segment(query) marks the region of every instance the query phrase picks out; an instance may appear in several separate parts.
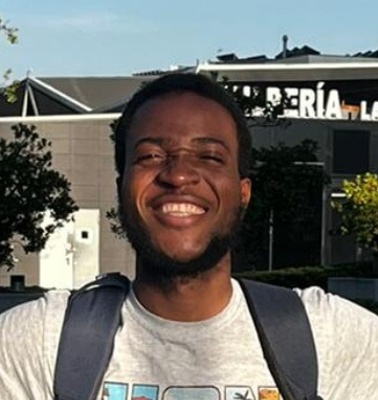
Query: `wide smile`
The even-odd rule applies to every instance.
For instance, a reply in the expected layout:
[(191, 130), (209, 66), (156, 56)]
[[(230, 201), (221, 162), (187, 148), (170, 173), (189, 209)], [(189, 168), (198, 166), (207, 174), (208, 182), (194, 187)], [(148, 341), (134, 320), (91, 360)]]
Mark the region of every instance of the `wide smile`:
[(167, 198), (165, 199), (160, 199), (150, 205), (150, 209), (151, 209), (155, 218), (163, 225), (169, 228), (183, 229), (195, 225), (204, 219), (210, 208), (202, 201), (191, 198), (173, 199)]
[(204, 214), (207, 211), (203, 207), (190, 203), (183, 203), (171, 202), (169, 203), (164, 203), (161, 207), (161, 211), (164, 215), (168, 215), (180, 218), (182, 218)]

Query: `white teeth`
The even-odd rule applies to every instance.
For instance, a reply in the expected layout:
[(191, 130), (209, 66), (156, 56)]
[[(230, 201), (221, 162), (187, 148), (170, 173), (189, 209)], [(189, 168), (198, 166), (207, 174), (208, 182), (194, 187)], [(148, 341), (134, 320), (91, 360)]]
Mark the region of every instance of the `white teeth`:
[(200, 215), (206, 212), (203, 208), (202, 208), (190, 203), (167, 203), (162, 206), (162, 212), (165, 214), (169, 214), (174, 216), (183, 217), (194, 215)]

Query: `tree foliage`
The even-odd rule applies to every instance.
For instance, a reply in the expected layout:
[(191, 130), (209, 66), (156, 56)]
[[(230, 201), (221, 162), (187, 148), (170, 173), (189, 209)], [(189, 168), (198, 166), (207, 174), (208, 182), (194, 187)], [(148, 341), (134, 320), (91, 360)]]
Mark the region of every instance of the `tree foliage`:
[[(239, 245), (234, 254), (240, 254), (234, 265), (234, 270), (267, 268), (269, 264), (269, 246), (273, 244), (273, 264), (275, 268), (308, 264), (313, 265), (320, 263), (322, 216), (322, 194), (324, 186), (328, 184), (330, 180), (322, 164), (317, 161), (318, 143), (311, 140), (304, 140), (298, 145), (290, 147), (281, 143), (276, 147), (253, 149), (252, 160), (252, 199), (246, 213), (240, 234)], [(250, 93), (245, 93), (242, 86), (230, 84), (227, 79), (222, 83), (236, 100), (251, 127), (258, 125), (264, 127), (280, 125), (284, 127), (289, 126), (289, 121), (281, 117), (286, 109), (291, 107), (290, 100), (283, 89), (279, 100), (273, 103), (267, 100), (264, 91), (250, 83)]]
[[(9, 67), (7, 70), (3, 72), (3, 81), (1, 85), (1, 92), (6, 98), (10, 102), (16, 102), (16, 97), (15, 93), (19, 83), (18, 81), (11, 81), (11, 75), (12, 71)], [(10, 25), (8, 21), (0, 17), (0, 32), (4, 35), (6, 42), (12, 45), (16, 44), (18, 41), (18, 29)]]
[(290, 147), (281, 143), (275, 147), (253, 149), (254, 166), (251, 173), (252, 185), (252, 198), (245, 216), (240, 236), (240, 244), (238, 250), (242, 255), (244, 263), (238, 269), (266, 268), (268, 264), (269, 242), (269, 229), (273, 227), (274, 255), (274, 267), (279, 267), (320, 263), (320, 258), (322, 191), (324, 186), (329, 182), (329, 178), (324, 169), (322, 164), (318, 162), (316, 154), (318, 147), (317, 142), (310, 140), (304, 140), (300, 144)]
[(10, 44), (13, 44), (17, 43), (18, 37), (18, 29), (14, 27), (9, 25), (9, 21), (7, 21), (0, 17), (0, 31), (4, 34), (6, 39)]
[[(26, 253), (35, 252), (42, 250), (49, 236), (58, 227), (62, 226), (63, 222), (69, 220), (72, 213), (78, 209), (70, 195), (70, 184), (64, 176), (52, 168), (51, 142), (39, 137), (34, 126), (29, 127), (22, 124), (12, 126), (14, 137), (11, 141), (0, 137), (0, 266), (14, 267), (15, 261), (13, 253), (15, 243), (19, 244)], [(46, 213), (50, 213), (51, 221), (44, 224)]]
[(345, 195), (345, 201), (337, 202), (332, 202), (332, 206), (340, 213), (341, 221), (339, 232), (343, 235), (350, 234), (355, 234), (356, 240), (359, 245), (371, 249), (375, 257), (378, 257), (378, 175), (368, 172), (362, 175), (357, 175), (355, 179), (351, 180), (344, 180), (342, 186), (342, 190)]
[(264, 91), (259, 88), (258, 86), (250, 85), (250, 93), (246, 94), (242, 86), (229, 83), (228, 79), (224, 79), (221, 84), (235, 99), (243, 113), (246, 117), (249, 125), (267, 126), (287, 124), (288, 120), (278, 117), (284, 113), (284, 110), (290, 106), (290, 101), (285, 90), (281, 90), (280, 100), (276, 102), (267, 101)]

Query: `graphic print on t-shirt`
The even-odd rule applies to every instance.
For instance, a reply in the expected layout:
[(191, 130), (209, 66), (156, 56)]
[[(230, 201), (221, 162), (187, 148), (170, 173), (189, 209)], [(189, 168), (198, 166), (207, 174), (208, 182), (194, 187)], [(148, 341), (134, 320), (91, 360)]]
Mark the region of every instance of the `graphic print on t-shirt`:
[(275, 387), (259, 387), (258, 390), (258, 400), (280, 400), (280, 395), (278, 389)]
[(102, 400), (127, 400), (128, 396), (128, 386), (130, 385), (119, 383), (111, 383), (105, 382), (103, 389), (102, 396)]
[(131, 400), (158, 400), (158, 393), (159, 389), (158, 386), (152, 385), (133, 385), (132, 395)]
[[(120, 383), (106, 382), (104, 385), (102, 395), (102, 400), (128, 400), (129, 385)], [(158, 386), (152, 385), (141, 385), (135, 384), (132, 388), (131, 400), (158, 400), (158, 393), (159, 389)]]
[(201, 400), (221, 400), (221, 396), (218, 388), (210, 386), (206, 387), (178, 386), (179, 387), (169, 387), (163, 392), (162, 400), (194, 400), (192, 399)]
[(173, 386), (167, 387), (159, 396), (159, 387), (156, 385), (149, 385), (137, 384), (131, 385), (122, 383), (110, 382), (105, 382), (103, 389), (101, 400), (280, 400), (279, 390), (275, 387), (261, 386), (258, 389), (258, 397), (256, 398), (251, 387), (247, 386), (225, 386), (223, 396), (217, 387), (213, 386)]
[(247, 386), (227, 386), (225, 389), (225, 400), (256, 400), (256, 399), (251, 388)]

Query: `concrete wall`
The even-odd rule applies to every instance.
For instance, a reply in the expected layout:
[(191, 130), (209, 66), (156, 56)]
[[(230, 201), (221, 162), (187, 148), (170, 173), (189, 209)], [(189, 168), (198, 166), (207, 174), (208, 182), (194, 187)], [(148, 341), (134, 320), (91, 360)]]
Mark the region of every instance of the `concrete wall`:
[[(119, 271), (133, 278), (134, 273), (134, 254), (127, 242), (116, 238), (110, 230), (110, 225), (105, 215), (107, 210), (116, 205), (115, 173), (113, 155), (113, 146), (109, 137), (111, 133), (109, 125), (113, 119), (101, 120), (93, 118), (93, 120), (65, 120), (61, 121), (35, 120), (33, 122), (41, 136), (52, 141), (53, 161), (53, 166), (65, 175), (72, 184), (72, 195), (81, 209), (98, 210), (99, 226), (98, 238), (99, 252), (99, 268), (101, 272)], [(38, 254), (25, 256), (21, 252), (17, 252), (20, 262), (10, 273), (0, 268), (0, 285), (9, 285), (11, 274), (24, 274), (28, 285), (36, 285), (40, 283)], [(0, 121), (0, 136), (5, 137), (11, 137), (10, 127), (14, 122), (6, 122)], [(76, 277), (81, 282), (85, 277)]]

